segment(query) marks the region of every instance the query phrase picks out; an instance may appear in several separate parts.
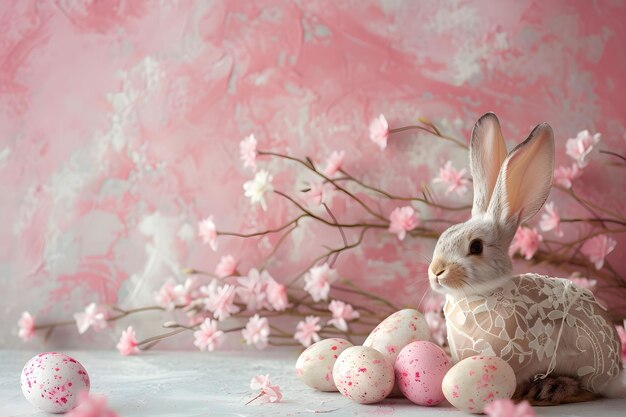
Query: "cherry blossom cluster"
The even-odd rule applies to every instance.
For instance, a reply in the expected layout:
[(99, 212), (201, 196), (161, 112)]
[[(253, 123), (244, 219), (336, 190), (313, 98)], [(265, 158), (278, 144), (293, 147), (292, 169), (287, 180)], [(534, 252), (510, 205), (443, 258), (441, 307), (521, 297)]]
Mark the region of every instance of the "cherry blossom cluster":
[[(325, 337), (363, 337), (385, 317), (401, 307), (340, 275), (335, 265), (340, 254), (358, 247), (367, 233), (390, 233), (398, 246), (408, 239), (436, 240), (447, 224), (457, 222), (445, 217), (432, 217), (449, 213), (469, 212), (471, 182), (466, 168), (455, 169), (451, 160), (446, 160), (419, 196), (397, 196), (351, 175), (346, 166), (346, 151), (333, 149), (322, 163), (316, 164), (312, 159), (259, 149), (260, 144), (253, 133), (239, 143), (239, 152), (243, 168), (252, 172), (251, 178), (242, 184), (243, 195), (266, 213), (276, 197), (284, 199), (293, 207), (293, 218), (281, 226), (251, 233), (223, 231), (217, 226), (221, 223), (212, 215), (206, 215), (197, 224), (198, 241), (219, 253), (221, 240), (229, 238), (257, 239), (276, 234), (280, 236), (264, 263), (245, 270), (233, 254), (220, 253), (220, 259), (211, 271), (188, 269), (184, 279), (167, 278), (155, 293), (153, 305), (127, 310), (117, 306), (89, 304), (71, 320), (51, 323), (38, 322), (26, 311), (19, 320), (19, 336), (26, 342), (39, 330), (48, 336), (56, 327), (74, 325), (79, 333), (103, 331), (114, 321), (147, 311), (161, 311), (168, 319), (162, 325), (167, 332), (138, 340), (134, 326), (128, 326), (121, 334), (117, 348), (122, 355), (132, 355), (151, 348), (164, 339), (186, 332), (193, 334), (193, 345), (206, 352), (218, 349), (232, 335), (251, 348), (264, 349), (271, 345), (300, 345), (307, 347)], [(623, 215), (589, 201), (577, 192), (577, 181), (597, 158), (623, 158), (614, 153), (600, 149), (601, 136), (584, 130), (567, 141), (565, 151), (573, 163), (555, 168), (554, 177), (555, 188), (567, 201), (552, 199), (547, 202), (536, 224), (524, 224), (519, 227), (510, 248), (510, 255), (518, 262), (543, 263), (558, 267), (576, 283), (592, 290), (606, 282), (623, 287), (626, 283), (606, 259), (616, 248), (615, 234), (626, 232), (626, 220)], [(311, 260), (308, 266), (293, 277), (275, 277), (267, 261), (279, 255), (277, 249), (293, 231), (300, 227), (303, 218), (337, 230), (343, 244)], [(416, 130), (446, 141), (467, 152), (467, 143), (444, 134), (429, 120), (423, 119), (416, 125), (391, 129), (383, 114), (370, 121), (369, 138), (382, 152), (394, 143), (390, 140), (392, 134), (409, 130)], [(304, 189), (288, 192), (274, 188), (274, 175), (262, 161), (277, 158), (308, 172), (312, 178)], [(446, 335), (441, 299), (425, 293), (419, 307), (424, 313), (435, 342), (445, 347)], [(331, 208), (333, 198), (343, 198), (348, 208), (359, 208), (364, 217), (356, 221), (338, 220)], [(279, 401), (281, 397), (278, 387), (270, 386), (269, 376), (255, 378), (252, 383), (262, 401)], [(355, 189), (367, 191), (372, 199), (379, 198), (395, 205), (385, 214), (379, 206), (361, 198)], [(626, 346), (626, 331), (619, 325), (622, 346)], [(450, 200), (467, 204), (454, 206), (439, 203)], [(571, 216), (580, 212), (591, 213), (585, 217)], [(511, 405), (503, 404), (501, 410), (509, 409)]]

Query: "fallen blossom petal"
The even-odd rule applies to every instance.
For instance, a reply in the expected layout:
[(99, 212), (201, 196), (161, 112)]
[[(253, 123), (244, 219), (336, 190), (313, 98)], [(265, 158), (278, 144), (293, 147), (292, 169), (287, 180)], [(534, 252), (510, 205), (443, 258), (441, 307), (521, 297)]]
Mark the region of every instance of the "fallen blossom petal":
[(527, 401), (523, 401), (516, 405), (511, 399), (498, 399), (486, 406), (484, 410), (485, 414), (490, 417), (536, 417), (536, 414), (532, 407)]
[(269, 386), (269, 374), (265, 375), (257, 375), (253, 377), (250, 384), (250, 388), (253, 390), (259, 390), (263, 389), (266, 385)]
[(257, 395), (252, 401), (258, 400), (262, 402), (268, 402), (272, 403), (279, 402), (282, 398), (282, 394), (278, 385), (272, 386), (270, 381), (269, 374), (265, 375), (258, 375), (252, 378), (250, 385), (251, 389), (260, 391)]
[(116, 413), (107, 406), (107, 401), (106, 396), (90, 394), (86, 391), (79, 395), (78, 401), (79, 405), (64, 416), (69, 417), (118, 417), (117, 413)]

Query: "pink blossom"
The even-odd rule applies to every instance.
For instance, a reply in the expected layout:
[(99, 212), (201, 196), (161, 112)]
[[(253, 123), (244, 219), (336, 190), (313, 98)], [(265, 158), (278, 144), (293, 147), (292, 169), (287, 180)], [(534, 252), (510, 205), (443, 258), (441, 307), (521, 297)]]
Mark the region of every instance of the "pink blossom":
[(279, 283), (270, 277), (266, 290), (267, 300), (272, 308), (277, 311), (283, 311), (287, 308), (288, 302), (287, 293), (285, 285)]
[(323, 172), (325, 176), (330, 178), (334, 176), (341, 168), (345, 155), (345, 151), (333, 151), (327, 159), (325, 167)]
[(386, 119), (382, 113), (380, 115), (372, 120), (369, 126), (369, 134), (371, 141), (378, 145), (381, 150), (384, 150), (386, 147), (389, 134), (389, 130), (388, 123)]
[(498, 399), (487, 405), (484, 410), (485, 414), (490, 417), (536, 417), (536, 414), (532, 407), (528, 401), (523, 401), (516, 405), (511, 399)]
[(443, 167), (440, 168), (438, 177), (433, 179), (433, 183), (440, 183), (447, 185), (446, 194), (447, 195), (453, 192), (460, 196), (466, 192), (470, 183), (469, 179), (465, 178), (466, 171), (465, 167), (458, 171), (452, 166), (452, 162), (448, 160)]
[(583, 168), (588, 164), (590, 156), (594, 146), (598, 144), (602, 135), (598, 132), (592, 136), (587, 129), (579, 132), (575, 138), (568, 139), (566, 143), (566, 154), (575, 160), (579, 167)]
[(318, 333), (321, 330), (321, 326), (318, 324), (320, 319), (319, 317), (307, 316), (304, 321), (300, 321), (297, 325), (295, 334), (293, 338), (297, 340), (305, 347), (309, 347), (313, 342), (317, 342), (321, 339)]
[(213, 221), (213, 217), (212, 215), (199, 222), (198, 227), (198, 234), (202, 239), (205, 244), (209, 244), (211, 248), (215, 251), (217, 250), (217, 234), (216, 227)]
[(196, 277), (188, 277), (183, 284), (178, 284), (174, 286), (173, 291), (175, 298), (175, 302), (182, 305), (186, 306), (190, 304), (197, 296), (197, 290), (198, 282)]
[(261, 390), (257, 397), (252, 400), (253, 401), (258, 398), (265, 402), (269, 402), (273, 403), (278, 402), (282, 399), (282, 394), (281, 394), (279, 386), (271, 386), (269, 374), (264, 376), (260, 375), (255, 376), (251, 381), (250, 388), (254, 390)]
[(239, 312), (239, 308), (234, 304), (234, 301), (236, 290), (234, 285), (225, 284), (212, 290), (205, 301), (205, 305), (208, 310), (212, 312), (214, 316), (217, 320), (222, 321), (234, 314)]
[(573, 283), (583, 288), (587, 289), (591, 291), (595, 290), (596, 284), (597, 286), (597, 281), (594, 279), (590, 279), (583, 277), (582, 277), (577, 273), (573, 273), (568, 279)]
[(404, 240), (407, 232), (412, 230), (419, 226), (420, 223), (417, 212), (410, 206), (396, 208), (392, 211), (389, 218), (390, 224), (388, 229), (390, 233), (394, 233), (397, 234), (399, 240)]
[(311, 184), (309, 191), (306, 192), (306, 200), (311, 204), (317, 206), (321, 205), (326, 202), (326, 197), (331, 188), (329, 183), (325, 184), (321, 182), (315, 182)]
[(543, 237), (539, 234), (535, 228), (519, 227), (513, 239), (513, 241), (509, 249), (509, 255), (512, 256), (519, 250), (520, 254), (524, 256), (528, 261), (532, 258), (537, 250), (540, 242), (543, 241)]
[(21, 339), (25, 342), (31, 339), (34, 335), (35, 331), (34, 327), (35, 325), (34, 318), (27, 312), (23, 312), (20, 319), (18, 321), (18, 325), (19, 329), (18, 334)]
[(312, 297), (314, 301), (327, 300), (331, 284), (338, 279), (338, 272), (330, 268), (328, 264), (324, 264), (322, 265), (313, 267), (306, 274), (304, 278), (305, 282), (304, 290), (308, 292)]
[(554, 230), (555, 235), (560, 237), (564, 235), (560, 227), (560, 217), (558, 211), (554, 208), (554, 204), (551, 202), (545, 205), (546, 213), (543, 213), (539, 224), (540, 229), (545, 232), (555, 229)]
[(107, 407), (107, 401), (105, 396), (90, 394), (87, 390), (79, 394), (78, 403), (79, 405), (64, 416), (69, 417), (118, 417), (118, 415), (112, 410)]
[(174, 310), (176, 304), (177, 296), (176, 292), (174, 291), (175, 283), (171, 278), (170, 280), (166, 281), (163, 285), (155, 295), (155, 300), (158, 305), (164, 308), (169, 311)]
[(190, 304), (197, 295), (197, 280), (194, 276), (186, 279), (183, 284), (178, 284), (171, 278), (167, 280), (155, 295), (155, 300), (158, 305), (169, 311), (175, 310), (176, 305), (180, 304), (185, 306)]
[(430, 329), (431, 337), (436, 344), (443, 345), (447, 338), (447, 331), (445, 319), (442, 316), (438, 311), (428, 311), (424, 313), (425, 319)]
[(239, 143), (240, 157), (244, 163), (244, 167), (249, 167), (256, 171), (257, 141), (253, 133), (249, 135)]
[(220, 260), (215, 269), (215, 274), (220, 278), (224, 278), (235, 275), (237, 267), (237, 263), (232, 255), (224, 255), (226, 256), (221, 256)]
[(107, 318), (104, 309), (92, 302), (92, 303), (87, 306), (84, 312), (76, 313), (74, 315), (79, 333), (82, 334), (86, 332), (91, 326), (97, 332), (103, 329), (107, 326)]
[(213, 351), (222, 344), (224, 332), (217, 329), (217, 321), (208, 318), (200, 325), (200, 329), (194, 332), (194, 336), (195, 340), (193, 344), (201, 350)]
[(626, 320), (625, 320), (622, 326), (616, 326), (616, 329), (621, 342), (621, 352), (622, 358), (626, 358), (626, 329), (625, 331), (626, 325)]
[(348, 330), (348, 326), (346, 321), (357, 319), (361, 316), (358, 311), (354, 311), (352, 306), (342, 301), (337, 300), (333, 300), (329, 305), (328, 309), (332, 312), (333, 318), (328, 321), (328, 325), (333, 325), (338, 329), (344, 332)]
[(572, 187), (573, 181), (582, 175), (582, 172), (576, 164), (574, 164), (570, 167), (561, 166), (555, 169), (553, 178), (555, 183), (565, 188), (569, 189)]
[(581, 252), (596, 266), (594, 267), (598, 270), (603, 267), (605, 258), (615, 249), (617, 242), (613, 239), (604, 235), (599, 235), (588, 240), (582, 245)]
[(264, 170), (261, 170), (256, 173), (254, 179), (246, 182), (243, 185), (245, 197), (250, 198), (252, 204), (260, 203), (261, 206), (264, 211), (268, 210), (265, 198), (265, 194), (273, 191), (274, 189), (272, 183), (274, 177)]
[(242, 334), (248, 345), (254, 345), (258, 349), (265, 349), (267, 346), (270, 330), (267, 318), (260, 318), (258, 313), (249, 319), (245, 329), (242, 330)]
[(138, 343), (136, 339), (136, 335), (134, 330), (131, 325), (125, 330), (123, 331), (119, 342), (116, 346), (119, 351), (121, 355), (127, 356), (139, 352)]
[(241, 286), (237, 288), (236, 292), (239, 297), (246, 305), (247, 310), (253, 311), (261, 310), (266, 304), (266, 289), (271, 276), (267, 271), (259, 272), (256, 268), (251, 268), (246, 277), (239, 278), (238, 281)]

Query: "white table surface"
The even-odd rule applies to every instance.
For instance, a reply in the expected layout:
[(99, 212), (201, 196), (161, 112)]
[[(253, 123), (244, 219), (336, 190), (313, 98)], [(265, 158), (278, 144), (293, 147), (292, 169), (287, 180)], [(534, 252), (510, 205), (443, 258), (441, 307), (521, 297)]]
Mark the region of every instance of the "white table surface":
[[(374, 405), (358, 405), (336, 393), (315, 392), (296, 379), (294, 368), (298, 353), (290, 349), (256, 352), (150, 352), (139, 356), (123, 357), (115, 351), (75, 351), (63, 352), (75, 358), (85, 366), (91, 378), (92, 392), (107, 395), (111, 407), (122, 417), (141, 417), (258, 416), (304, 416), (309, 415), (340, 416), (389, 416), (398, 417), (411, 416), (440, 417), (468, 416), (446, 404), (431, 408), (417, 406), (403, 399), (389, 399)], [(21, 370), (25, 363), (38, 352), (30, 351), (0, 351), (0, 417), (31, 417), (52, 415), (35, 410), (22, 395), (19, 383)], [(536, 408), (537, 416), (567, 416), (626, 417), (626, 400), (599, 400), (583, 404)], [(283, 401), (276, 404), (244, 404), (254, 396), (248, 386), (253, 375), (270, 373), (272, 384), (278, 384), (283, 392)]]

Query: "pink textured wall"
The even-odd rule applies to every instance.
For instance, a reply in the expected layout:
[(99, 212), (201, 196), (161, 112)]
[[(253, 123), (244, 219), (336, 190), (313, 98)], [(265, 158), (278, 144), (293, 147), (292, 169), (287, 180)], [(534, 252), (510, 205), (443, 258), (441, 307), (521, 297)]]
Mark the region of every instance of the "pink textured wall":
[[(366, 137), (370, 118), (383, 112), (393, 127), (409, 124), (421, 114), (435, 121), (449, 134), (466, 140), (476, 117), (489, 110), (498, 112), (509, 146), (522, 140), (536, 123), (548, 120), (556, 130), (557, 164), (565, 164), (564, 142), (582, 129), (602, 133), (605, 148), (623, 148), (626, 101), (625, 5), (618, 1), (389, 1), (171, 1), (62, 1), (2, 2), (0, 6), (0, 257), (1, 324), (13, 328), (21, 311), (63, 319), (92, 301), (140, 305), (152, 302), (152, 291), (185, 266), (212, 269), (220, 254), (233, 253), (247, 270), (269, 252), (265, 245), (220, 237), (220, 250), (215, 254), (196, 237), (196, 222), (213, 213), (220, 230), (249, 231), (280, 224), (290, 217), (291, 205), (270, 195), (268, 215), (244, 198), (241, 185), (252, 177), (239, 161), (238, 142), (253, 132), (261, 149), (282, 151), (323, 161), (332, 150), (346, 150), (345, 168), (369, 182), (401, 194), (417, 194), (445, 159), (452, 159), (457, 167), (468, 166), (464, 152), (433, 138), (412, 133), (394, 136), (383, 153)], [(340, 273), (392, 294), (399, 302), (414, 303), (426, 280), (423, 255), (430, 255), (433, 242), (408, 240), (400, 247), (392, 234), (377, 232), (369, 234), (363, 246), (339, 259)], [(270, 267), (275, 277), (286, 280), (310, 260), (309, 253), (324, 242), (338, 242), (337, 234), (305, 225)], [(599, 167), (590, 167), (581, 180), (591, 198), (624, 213), (624, 171), (611, 178), (598, 178)], [(309, 177), (286, 162), (263, 160), (264, 167), (273, 173), (275, 189), (295, 192)], [(609, 258), (624, 273), (624, 239)], [(0, 332), (0, 345), (18, 345), (15, 333)], [(113, 335), (87, 334), (81, 343), (95, 343)], [(332, 202), (338, 215), (360, 216), (342, 211), (342, 202)], [(411, 296), (397, 290), (411, 285)]]

